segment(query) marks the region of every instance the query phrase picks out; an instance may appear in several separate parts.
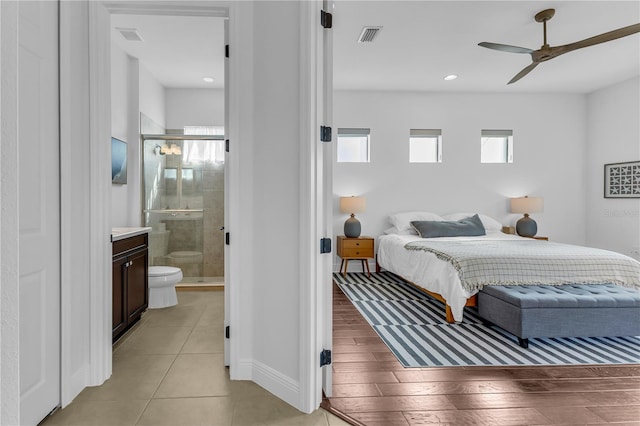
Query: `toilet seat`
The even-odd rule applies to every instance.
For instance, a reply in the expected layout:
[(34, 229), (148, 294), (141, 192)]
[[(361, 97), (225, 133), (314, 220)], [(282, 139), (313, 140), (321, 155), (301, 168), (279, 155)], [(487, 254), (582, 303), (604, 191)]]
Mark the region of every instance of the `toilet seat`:
[(180, 279), (182, 279), (182, 272), (180, 268), (167, 266), (151, 266), (148, 270), (148, 274), (149, 278), (157, 278), (167, 280), (171, 279), (176, 278), (177, 275), (180, 275)]

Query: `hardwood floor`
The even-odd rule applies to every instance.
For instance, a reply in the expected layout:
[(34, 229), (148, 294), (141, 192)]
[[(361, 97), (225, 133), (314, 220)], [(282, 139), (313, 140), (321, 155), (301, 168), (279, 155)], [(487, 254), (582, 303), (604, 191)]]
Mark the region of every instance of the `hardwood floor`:
[(608, 366), (507, 367), (404, 368), (342, 292), (334, 283), (333, 302), (334, 341), (333, 348), (333, 396), (322, 405), (332, 411), (341, 413), (353, 424), (394, 426), (399, 425), (451, 424), (504, 425), (532, 425), (640, 423), (640, 365)]

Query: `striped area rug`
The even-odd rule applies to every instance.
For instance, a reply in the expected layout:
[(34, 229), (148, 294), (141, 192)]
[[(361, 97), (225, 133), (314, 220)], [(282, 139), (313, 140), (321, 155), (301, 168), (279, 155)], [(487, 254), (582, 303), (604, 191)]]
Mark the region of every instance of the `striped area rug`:
[(519, 347), (516, 337), (497, 327), (484, 326), (473, 308), (466, 308), (463, 322), (449, 325), (444, 318), (444, 307), (442, 303), (421, 292), (391, 273), (383, 272), (374, 274), (369, 278), (364, 273), (348, 273), (345, 279), (341, 274), (334, 274), (335, 282), (405, 367), (472, 366), (480, 366), (612, 364), (640, 363), (640, 337), (566, 338), (541, 338), (529, 339), (529, 349)]

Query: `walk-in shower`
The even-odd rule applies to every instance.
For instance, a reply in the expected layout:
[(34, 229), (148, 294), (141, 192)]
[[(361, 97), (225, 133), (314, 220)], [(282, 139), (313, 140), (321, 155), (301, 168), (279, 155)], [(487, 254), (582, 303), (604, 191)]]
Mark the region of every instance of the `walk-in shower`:
[(183, 284), (222, 284), (224, 275), (224, 137), (219, 135), (155, 135), (141, 134), (143, 151), (143, 224), (152, 227), (149, 237), (149, 264), (181, 267), (183, 273)]

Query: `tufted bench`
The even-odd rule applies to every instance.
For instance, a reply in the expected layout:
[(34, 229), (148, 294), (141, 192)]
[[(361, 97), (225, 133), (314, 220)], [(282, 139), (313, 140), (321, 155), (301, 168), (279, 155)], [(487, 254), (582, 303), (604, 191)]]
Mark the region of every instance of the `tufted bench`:
[(627, 288), (612, 284), (602, 285), (561, 285), (485, 286), (478, 294), (478, 313), (486, 321), (496, 325), (517, 336), (520, 346), (528, 348), (528, 338), (543, 337), (563, 337), (640, 336), (640, 290)]

